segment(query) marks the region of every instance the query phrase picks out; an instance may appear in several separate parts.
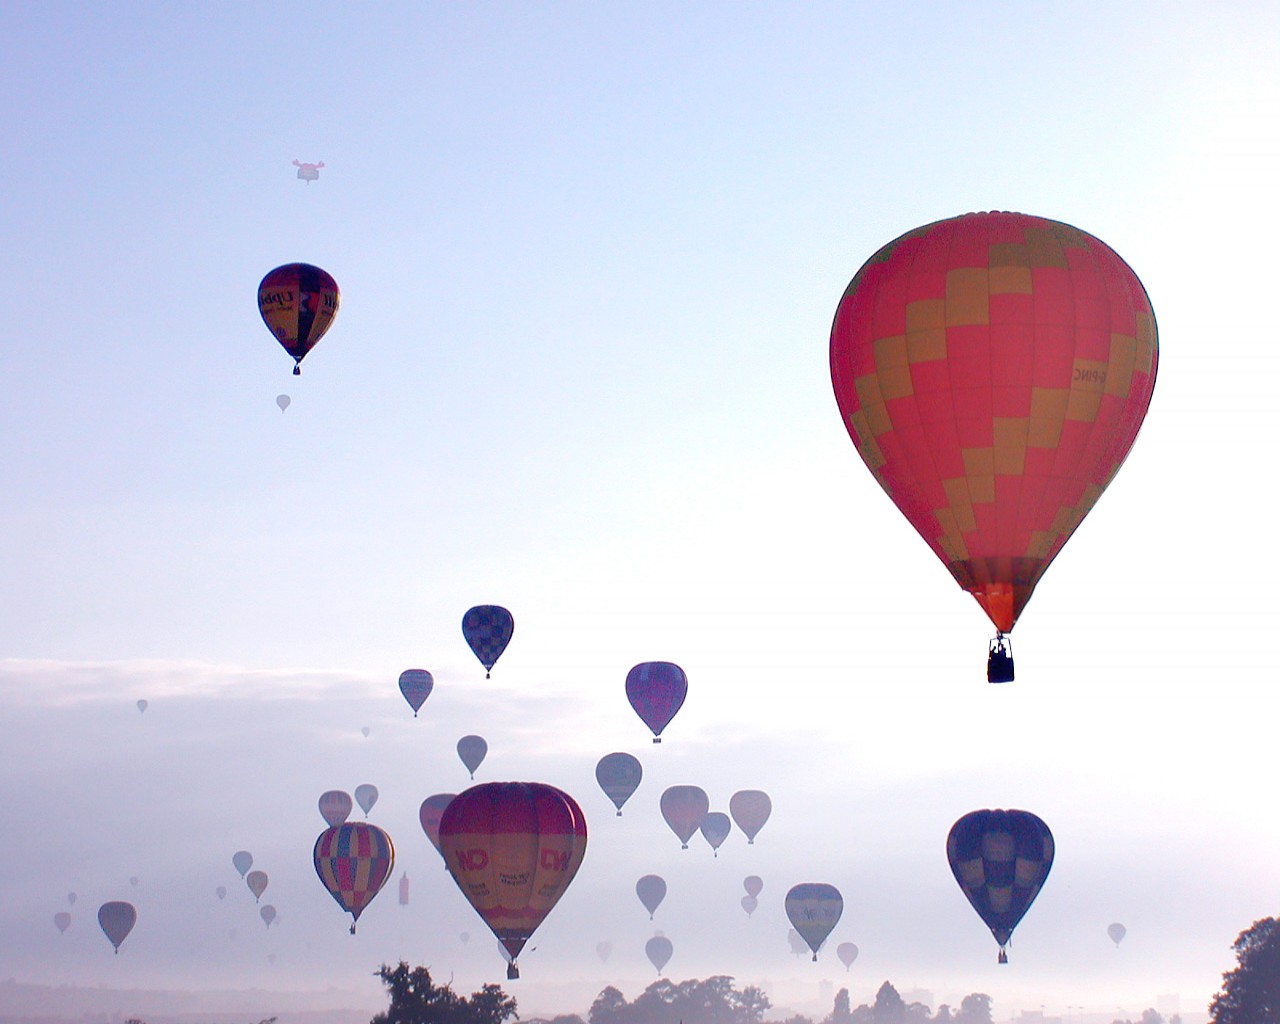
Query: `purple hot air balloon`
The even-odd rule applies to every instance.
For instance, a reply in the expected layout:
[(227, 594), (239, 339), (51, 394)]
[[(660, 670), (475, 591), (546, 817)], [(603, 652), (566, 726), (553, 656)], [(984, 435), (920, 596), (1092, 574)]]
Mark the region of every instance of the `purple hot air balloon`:
[(661, 733), (679, 711), (687, 695), (687, 676), (679, 666), (669, 662), (646, 662), (634, 666), (627, 675), (625, 686), (627, 698), (640, 718), (652, 730), (654, 743), (661, 743)]
[(399, 680), (399, 687), (405, 699), (417, 718), (418, 712), (432, 691), (434, 683), (432, 674), (428, 671), (421, 669), (408, 669), (401, 673)]

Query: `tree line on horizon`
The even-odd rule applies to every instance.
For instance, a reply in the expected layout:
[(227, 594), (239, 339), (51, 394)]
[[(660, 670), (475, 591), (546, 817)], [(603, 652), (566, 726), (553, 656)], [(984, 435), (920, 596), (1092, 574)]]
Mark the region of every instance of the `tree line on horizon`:
[[(605, 987), (591, 1004), (586, 1021), (579, 1014), (561, 1014), (548, 1019), (532, 1019), (525, 1024), (764, 1024), (764, 1015), (773, 1005), (759, 986), (734, 987), (732, 976), (716, 975), (700, 980), (692, 979), (676, 983), (660, 978), (630, 1002), (614, 985)], [(516, 1000), (495, 984), (487, 984), (467, 998), (456, 994), (450, 984), (436, 985), (426, 966), (411, 968), (402, 960), (395, 968), (384, 964), (376, 973), (386, 986), (391, 1006), (373, 1017), (370, 1024), (504, 1024), (518, 1017)], [(1263, 918), (1241, 933), (1233, 944), (1238, 966), (1223, 974), (1222, 987), (1210, 1004), (1210, 1024), (1280, 1024), (1280, 918)], [(798, 1014), (772, 1024), (993, 1024), (991, 996), (970, 992), (955, 1009), (944, 1003), (934, 1012), (921, 1002), (907, 1003), (888, 979), (880, 987), (873, 1002), (853, 1007), (847, 987), (836, 992), (831, 1012), (820, 1021)], [(1176, 1013), (1167, 1020), (1157, 1011), (1148, 1008), (1137, 1021), (1116, 1019), (1111, 1024), (1182, 1024)], [(125, 1024), (146, 1024), (138, 1018), (130, 1018)], [(258, 1023), (273, 1024), (275, 1017)]]

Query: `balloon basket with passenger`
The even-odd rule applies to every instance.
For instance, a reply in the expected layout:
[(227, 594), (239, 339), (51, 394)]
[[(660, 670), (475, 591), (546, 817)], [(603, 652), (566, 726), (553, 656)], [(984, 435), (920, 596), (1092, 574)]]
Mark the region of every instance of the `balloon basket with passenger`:
[(1014, 663), (1010, 638), (1001, 631), (989, 643), (989, 652), (987, 670), (987, 676), (988, 682), (994, 684), (1005, 683), (1014, 681)]

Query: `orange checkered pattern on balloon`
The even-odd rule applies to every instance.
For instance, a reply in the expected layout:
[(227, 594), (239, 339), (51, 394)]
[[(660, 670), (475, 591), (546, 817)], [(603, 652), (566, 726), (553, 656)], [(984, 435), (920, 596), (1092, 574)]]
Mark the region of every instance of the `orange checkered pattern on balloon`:
[(846, 290), (835, 315), (830, 349), (833, 386), (850, 435), (871, 472), (964, 588), (974, 595), (1001, 632), (1011, 630), (1040, 577), (1115, 475), (1135, 439), (1152, 395), (1158, 359), (1157, 331), (1149, 300), (1136, 275), (1110, 247), (1079, 229), (1052, 220), (1013, 213), (981, 213), (941, 221), (902, 235), (868, 259)]

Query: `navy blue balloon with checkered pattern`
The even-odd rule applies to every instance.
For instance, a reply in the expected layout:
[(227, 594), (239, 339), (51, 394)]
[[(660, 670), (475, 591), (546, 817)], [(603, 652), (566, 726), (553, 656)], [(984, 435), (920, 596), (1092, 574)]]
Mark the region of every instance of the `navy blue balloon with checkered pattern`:
[(513, 616), (506, 608), (495, 605), (481, 605), (470, 608), (465, 614), (462, 621), (462, 631), (469, 646), (486, 670), (486, 678), (490, 677), (491, 670), (510, 642), (514, 628)]
[(1048, 826), (1033, 813), (1020, 810), (978, 810), (962, 816), (951, 828), (947, 841), (947, 855), (953, 874), (972, 906), (990, 929), (1000, 948), (998, 962), (1007, 963), (1006, 947), (1015, 928), (1039, 893), (1053, 863), (1055, 844)]

